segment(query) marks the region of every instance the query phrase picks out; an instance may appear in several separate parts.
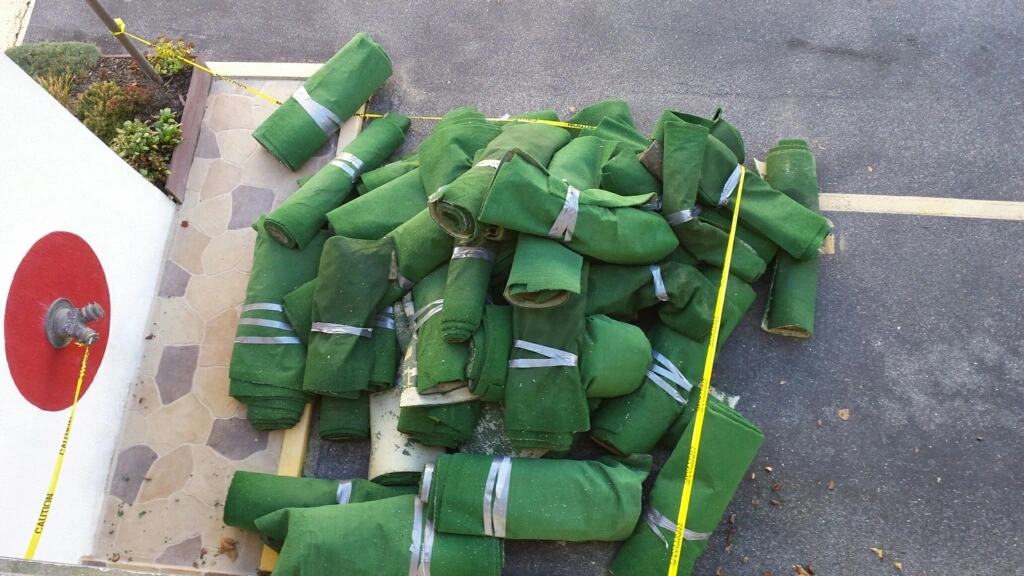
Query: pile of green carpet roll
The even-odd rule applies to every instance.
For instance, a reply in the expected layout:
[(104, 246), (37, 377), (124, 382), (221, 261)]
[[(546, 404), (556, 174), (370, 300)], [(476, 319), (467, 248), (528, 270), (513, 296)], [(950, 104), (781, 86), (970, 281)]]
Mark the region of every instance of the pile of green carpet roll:
[[(625, 541), (610, 567), (613, 574), (664, 574), (677, 528), (675, 524), (719, 287), (727, 276), (719, 349), (756, 300), (752, 284), (766, 274), (770, 280), (762, 327), (767, 333), (806, 338), (813, 334), (819, 249), (831, 228), (818, 213), (818, 186), (814, 156), (805, 140), (785, 139), (768, 152), (762, 170), (746, 169), (731, 268), (722, 271), (742, 168), (750, 161), (740, 132), (717, 111), (709, 118), (665, 110), (649, 135), (639, 129), (625, 100), (605, 100), (584, 108), (564, 122), (551, 110), (492, 120), (473, 107), (448, 111), (411, 155), (395, 159), (411, 120), (395, 111), (369, 121), (360, 134), (278, 207), (252, 224), (257, 233), (251, 274), (231, 359), (230, 394), (248, 405), (248, 417), (255, 429), (290, 429), (310, 402), (317, 405), (317, 431), (327, 441), (370, 440), (372, 399), (402, 389), (396, 431), (439, 454), (421, 472), (398, 474), (384, 484), (365, 479), (329, 480), (235, 473), (225, 504), (224, 523), (259, 533), (281, 553), (274, 575), (501, 574), (504, 539)], [(359, 33), (253, 132), (259, 144), (293, 170), (307, 162), (392, 74), (391, 59), (368, 35)], [(764, 438), (760, 431), (722, 400), (709, 398), (679, 574), (690, 573)], [(472, 454), (458, 451), (475, 434), (500, 434), (511, 448), (506, 454)], [(641, 492), (659, 444), (671, 452), (646, 499)], [(477, 428), (484, 402), (501, 407), (503, 430)], [(567, 458), (581, 442), (596, 442), (609, 453), (598, 461)]]

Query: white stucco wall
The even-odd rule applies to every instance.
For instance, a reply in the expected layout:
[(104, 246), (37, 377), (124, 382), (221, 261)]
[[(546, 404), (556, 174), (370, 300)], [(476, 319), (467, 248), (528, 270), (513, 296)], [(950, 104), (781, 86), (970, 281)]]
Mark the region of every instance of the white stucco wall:
[[(106, 354), (90, 389), (79, 404), (60, 479), (36, 559), (77, 563), (81, 556), (91, 553), (107, 476), (127, 394), (142, 356), (146, 323), (162, 266), (164, 250), (175, 209), (173, 203), (124, 163), (7, 58), (0, 53), (0, 297), (0, 324), (14, 272), (25, 253), (40, 237), (57, 230), (71, 231), (87, 241), (104, 266), (113, 310)], [(14, 386), (4, 354), (0, 353), (0, 546), (0, 556), (22, 557), (36, 522), (70, 411), (44, 412), (25, 401)]]

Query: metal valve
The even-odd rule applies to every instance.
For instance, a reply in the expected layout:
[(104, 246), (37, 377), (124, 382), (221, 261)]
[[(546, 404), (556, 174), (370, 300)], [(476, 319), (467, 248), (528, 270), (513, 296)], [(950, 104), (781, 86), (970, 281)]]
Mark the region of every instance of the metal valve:
[(46, 333), (49, 341), (55, 348), (62, 348), (66, 346), (74, 339), (86, 345), (92, 345), (99, 339), (100, 335), (85, 324), (104, 317), (104, 311), (98, 303), (90, 303), (81, 308), (76, 308), (68, 299), (60, 298), (51, 305), (46, 317)]

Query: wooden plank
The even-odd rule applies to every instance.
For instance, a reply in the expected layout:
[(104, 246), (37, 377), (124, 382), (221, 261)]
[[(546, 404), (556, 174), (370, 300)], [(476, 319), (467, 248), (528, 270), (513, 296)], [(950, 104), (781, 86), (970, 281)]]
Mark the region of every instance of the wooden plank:
[[(182, 127), (182, 142), (177, 145), (173, 151), (169, 165), (171, 173), (165, 183), (165, 190), (179, 205), (183, 202), (188, 178), (196, 149), (201, 129), (201, 125), (205, 112), (207, 99), (212, 82), (212, 76), (196, 68), (193, 68), (181, 121)], [(205, 66), (205, 62), (201, 57), (197, 57), (195, 61)]]

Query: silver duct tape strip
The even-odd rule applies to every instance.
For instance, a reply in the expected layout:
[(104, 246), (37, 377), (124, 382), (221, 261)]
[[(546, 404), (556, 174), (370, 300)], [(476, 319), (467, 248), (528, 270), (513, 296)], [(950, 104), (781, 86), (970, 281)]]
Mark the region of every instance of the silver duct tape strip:
[(566, 198), (563, 207), (549, 231), (547, 235), (550, 238), (567, 242), (572, 240), (577, 220), (579, 209), (579, 201), (580, 191), (569, 185), (566, 194)]
[(352, 487), (352, 480), (341, 480), (337, 490), (337, 504), (348, 504), (351, 497)]
[(422, 478), (419, 497), (424, 503), (428, 502), (435, 467), (433, 462), (425, 465), (425, 466)]
[(655, 373), (650, 370), (646, 373), (646, 377), (653, 382), (675, 401), (682, 406), (684, 406), (688, 403), (687, 399), (682, 397), (676, 389)]
[(270, 328), (294, 332), (293, 326), (288, 323), (257, 318), (242, 318), (239, 322), (240, 325), (249, 325)]
[(476, 163), (473, 167), (484, 167), (491, 168), (496, 170), (499, 168), (501, 161), (494, 159), (488, 159)]
[(309, 115), (325, 134), (330, 135), (337, 131), (342, 123), (341, 119), (333, 112), (312, 98), (304, 86), (300, 86), (292, 96)]
[(407, 290), (411, 290), (415, 284), (404, 277), (400, 273), (396, 272), (396, 280), (398, 284), (402, 289)]
[[(664, 543), (666, 548), (670, 546), (669, 542), (661, 531), (663, 529), (670, 531), (673, 535), (673, 540), (678, 528), (676, 523), (666, 517), (657, 510), (649, 505), (643, 517), (648, 525), (658, 538)], [(684, 529), (684, 540), (696, 541), (707, 540), (711, 537), (712, 532), (702, 533), (693, 531), (688, 529)]]
[(700, 214), (701, 209), (698, 205), (691, 209), (679, 211), (665, 216), (666, 221), (668, 222), (670, 226), (676, 226), (689, 221)]
[(357, 179), (358, 175), (358, 170), (344, 161), (339, 159), (335, 159), (330, 162), (330, 166), (331, 165), (335, 166), (347, 172), (352, 180)]
[(484, 530), (484, 535), (489, 536), (494, 536), (493, 527), (493, 504), (494, 500), (495, 484), (502, 461), (502, 457), (495, 457), (492, 461), (485, 484), (485, 488), (483, 498), (483, 506), (482, 510)]
[(416, 310), (413, 315), (409, 318), (410, 322), (410, 330), (415, 333), (431, 318), (438, 313), (443, 310), (443, 298), (433, 301)]
[(658, 265), (651, 265), (650, 269), (653, 279), (655, 292), (659, 301), (665, 302), (669, 301), (669, 295), (666, 290), (660, 268)]
[(236, 338), (234, 342), (238, 344), (266, 344), (270, 345), (277, 344), (302, 344), (301, 340), (295, 336), (263, 337), (241, 336)]
[(311, 331), (327, 334), (340, 335), (352, 335), (365, 338), (372, 338), (372, 328), (366, 328), (340, 324), (320, 322), (313, 323)]
[(361, 159), (354, 155), (348, 152), (342, 152), (336, 155), (336, 160), (341, 160), (346, 162), (352, 165), (357, 171), (361, 171), (363, 169), (364, 163)]
[(494, 533), (495, 537), (502, 538), (506, 537), (507, 516), (510, 487), (510, 477), (512, 462), (511, 457), (504, 457), (499, 468), (496, 483), (494, 508), (492, 512), (492, 519), (494, 527)]
[(423, 538), (423, 522), (424, 518), (423, 503), (418, 497), (414, 499), (414, 509), (413, 524), (411, 536), (410, 557), (409, 576), (417, 576), (419, 572)]
[(493, 262), (495, 258), (495, 254), (489, 250), (481, 247), (464, 247), (460, 246), (454, 248), (451, 259), (474, 258), (482, 259), (491, 262)]
[(419, 571), (419, 576), (430, 576), (430, 564), (435, 533), (434, 523), (429, 518), (425, 520), (423, 540), (420, 554)]
[(395, 320), (391, 316), (383, 315), (378, 315), (375, 323), (375, 327), (386, 329), (395, 330)]
[(542, 345), (522, 340), (515, 340), (514, 347), (539, 354), (545, 357), (545, 359), (514, 359), (509, 361), (509, 368), (526, 368), (572, 366), (576, 366), (578, 362), (577, 355), (565, 351)]
[(268, 311), (283, 312), (283, 307), (281, 304), (271, 303), (254, 303), (243, 306), (242, 313), (253, 311)]
[(663, 199), (660, 197), (656, 197), (653, 202), (648, 202), (637, 207), (643, 211), (660, 211), (663, 207)]
[(692, 385), (675, 365), (666, 357), (656, 351), (652, 351), (652, 357), (655, 362), (652, 366), (651, 370), (669, 379), (677, 386), (688, 392), (692, 390)]
[(718, 204), (720, 206), (726, 205), (731, 195), (735, 190), (738, 184), (742, 170), (742, 165), (737, 165), (723, 187), (721, 195)]

